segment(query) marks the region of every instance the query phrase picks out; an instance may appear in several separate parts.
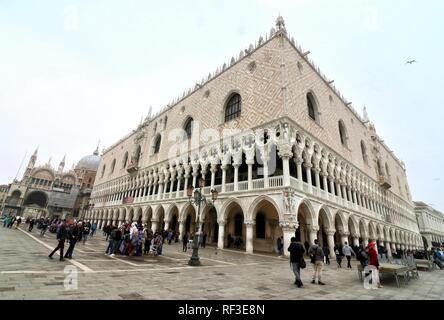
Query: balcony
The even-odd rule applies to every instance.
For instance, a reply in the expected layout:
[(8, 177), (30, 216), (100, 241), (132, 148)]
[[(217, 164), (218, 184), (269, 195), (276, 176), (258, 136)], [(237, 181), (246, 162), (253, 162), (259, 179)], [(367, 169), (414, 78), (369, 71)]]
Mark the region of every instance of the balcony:
[(130, 163), (127, 168), (127, 172), (130, 173), (130, 174), (138, 171), (139, 167), (138, 168), (138, 163)]
[(386, 176), (379, 176), (379, 183), (381, 187), (387, 190), (391, 188), (391, 184)]

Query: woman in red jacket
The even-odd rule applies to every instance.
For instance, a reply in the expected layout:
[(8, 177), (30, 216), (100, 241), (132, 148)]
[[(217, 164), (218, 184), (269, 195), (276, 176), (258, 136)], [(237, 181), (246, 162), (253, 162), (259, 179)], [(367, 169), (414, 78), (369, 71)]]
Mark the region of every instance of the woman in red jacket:
[(372, 270), (372, 282), (375, 286), (375, 283), (379, 289), (383, 287), (380, 283), (379, 274), (379, 268), (378, 253), (376, 249), (376, 244), (375, 242), (371, 242), (368, 246), (369, 262), (370, 269)]

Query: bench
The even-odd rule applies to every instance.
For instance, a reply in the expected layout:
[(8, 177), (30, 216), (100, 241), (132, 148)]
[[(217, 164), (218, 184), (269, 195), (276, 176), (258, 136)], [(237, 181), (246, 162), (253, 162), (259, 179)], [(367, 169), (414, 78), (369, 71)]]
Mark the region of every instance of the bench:
[[(397, 284), (398, 289), (400, 287), (399, 278), (400, 276), (404, 276), (405, 282), (409, 281), (409, 272), (411, 268), (409, 266), (399, 265), (393, 264), (381, 263), (379, 267), (379, 273), (382, 274), (390, 274), (394, 276)], [(363, 271), (362, 265), (358, 264), (358, 274), (360, 281), (363, 281), (363, 276), (362, 276), (364, 269)]]
[(432, 262), (426, 259), (415, 259), (417, 269), (425, 269), (427, 271), (432, 271), (434, 267)]

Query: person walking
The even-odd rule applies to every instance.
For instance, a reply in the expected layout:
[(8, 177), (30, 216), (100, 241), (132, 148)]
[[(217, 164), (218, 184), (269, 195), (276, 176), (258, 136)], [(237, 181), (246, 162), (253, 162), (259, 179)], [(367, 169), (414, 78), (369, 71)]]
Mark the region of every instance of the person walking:
[(348, 244), (347, 242), (344, 242), (344, 245), (342, 249), (343, 256), (344, 254), (347, 260), (347, 268), (352, 269), (351, 262), (351, 256), (353, 255), (357, 256), (356, 255), (353, 250)]
[(110, 228), (108, 244), (108, 246), (106, 250), (105, 255), (109, 255), (114, 254), (114, 250), (116, 246), (115, 244), (116, 238), (116, 234), (117, 228), (114, 226), (112, 225), (108, 228)]
[(91, 226), (91, 231), (90, 236), (93, 237), (95, 235), (97, 227), (97, 224), (95, 223), (94, 222)]
[(60, 261), (65, 261), (63, 253), (64, 248), (64, 244), (66, 240), (67, 236), (67, 232), (66, 228), (65, 221), (62, 221), (59, 226), (57, 232), (57, 236), (58, 244), (55, 248), (49, 255), (48, 257), (51, 259), (55, 252), (60, 249)]
[(19, 229), (18, 228), (20, 225), (22, 221), (22, 219), (20, 216), (18, 217), (16, 223), (17, 221), (15, 229)]
[[(278, 237), (277, 241), (277, 245), (278, 255), (281, 256), (283, 255), (283, 245), (284, 247), (283, 241), (283, 237)], [(304, 251), (305, 253), (305, 250)]]
[(79, 226), (76, 224), (74, 224), (69, 227), (68, 234), (69, 247), (64, 257), (70, 259), (72, 259), (72, 255), (76, 244), (79, 238)]
[(314, 245), (312, 245), (309, 249), (308, 254), (309, 254), (311, 258), (311, 262), (314, 266), (314, 271), (312, 279), (312, 284), (313, 284), (317, 283), (315, 281), (317, 277), (318, 283), (320, 285), (324, 285), (326, 284), (321, 281), (322, 274), (323, 262), (324, 257), (324, 253), (322, 249), (318, 244), (318, 239), (314, 239)]
[(304, 256), (305, 251), (304, 248), (300, 242), (297, 242), (295, 237), (292, 237), (290, 247), (289, 245), (288, 250), (290, 253), (290, 265), (292, 268), (293, 272), (295, 276), (295, 280), (294, 284), (296, 284), (298, 288), (302, 287), (304, 285), (303, 284), (301, 280), (301, 276), (300, 269), (305, 267), (305, 263)]
[(325, 263), (326, 265), (330, 265), (329, 254), (330, 256), (330, 250), (328, 246), (326, 244), (323, 248), (324, 255), (325, 259)]
[(361, 244), (358, 250), (357, 258), (361, 265), (364, 270), (367, 265), (368, 265), (368, 255), (367, 251), (362, 244)]
[(88, 234), (89, 236), (91, 226), (89, 222), (86, 222), (83, 226), (83, 230), (82, 234), (83, 244), (85, 245), (86, 242), (88, 238)]
[(11, 219), (11, 216), (9, 215), (5, 217), (3, 221), (3, 226), (4, 228), (8, 226)]
[(35, 222), (34, 218), (33, 220), (32, 218), (29, 223), (29, 226), (28, 231), (31, 232), (32, 232)]
[(370, 242), (368, 246), (369, 264), (369, 268), (372, 272), (372, 287), (382, 288), (383, 287), (380, 282), (379, 273), (379, 268), (378, 253), (376, 249), (376, 243), (374, 242)]
[(188, 233), (185, 233), (183, 236), (183, 240), (182, 238), (183, 244), (183, 252), (186, 252), (187, 251), (188, 239)]
[(208, 233), (204, 232), (202, 238), (202, 248), (205, 248), (206, 244), (207, 234)]
[(167, 240), (168, 238), (168, 245), (171, 245), (171, 243), (173, 239), (173, 232), (171, 229), (168, 233)]
[(342, 268), (341, 263), (342, 265), (342, 256), (340, 252), (339, 251), (338, 247), (335, 247), (335, 255), (337, 264), (337, 268)]
[(45, 218), (42, 222), (40, 234), (41, 237), (44, 237), (44, 235), (46, 232), (48, 228), (49, 221), (46, 219)]

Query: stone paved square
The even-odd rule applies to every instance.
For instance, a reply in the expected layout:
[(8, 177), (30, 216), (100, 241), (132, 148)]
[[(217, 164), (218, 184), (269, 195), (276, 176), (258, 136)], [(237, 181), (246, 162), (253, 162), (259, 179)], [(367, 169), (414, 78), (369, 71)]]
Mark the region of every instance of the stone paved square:
[[(293, 284), (294, 279), (287, 259), (265, 254), (248, 254), (242, 251), (224, 250), (208, 247), (198, 250), (203, 264), (199, 267), (189, 267), (187, 262), (191, 252), (183, 253), (181, 244), (164, 245), (164, 255), (156, 257), (147, 256), (130, 258), (121, 256), (112, 258), (104, 254), (107, 242), (101, 232), (85, 243), (76, 245), (74, 259), (59, 263), (57, 254), (52, 261), (47, 256), (56, 244), (55, 235), (50, 233), (41, 239), (37, 231), (31, 232), (20, 230), (0, 228), (0, 300), (17, 299), (114, 299), (118, 300), (165, 299), (245, 300), (256, 299), (260, 300), (279, 299), (293, 300), (318, 299), (394, 300), (403, 299), (444, 299), (444, 272), (437, 270), (430, 272), (420, 272), (419, 279), (413, 279), (397, 288), (395, 281), (389, 277), (382, 277), (384, 288), (376, 290), (366, 290), (357, 276), (356, 261), (353, 261), (353, 270), (339, 269), (333, 264), (325, 267), (323, 277), (326, 285), (321, 287), (310, 283), (313, 267), (308, 263), (306, 269), (302, 271), (303, 288), (299, 289)], [(65, 288), (69, 274), (64, 271), (65, 267), (75, 267), (78, 274), (77, 289)]]

